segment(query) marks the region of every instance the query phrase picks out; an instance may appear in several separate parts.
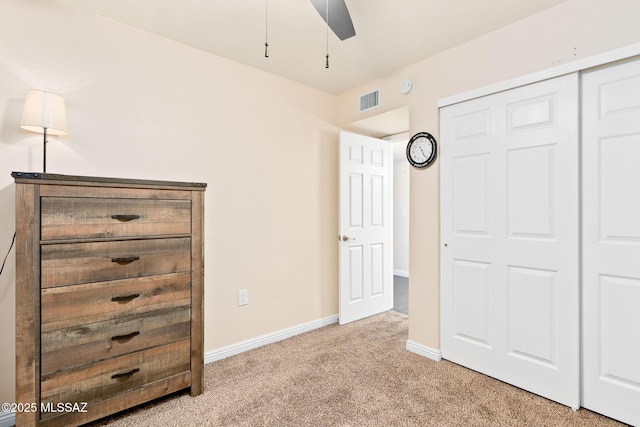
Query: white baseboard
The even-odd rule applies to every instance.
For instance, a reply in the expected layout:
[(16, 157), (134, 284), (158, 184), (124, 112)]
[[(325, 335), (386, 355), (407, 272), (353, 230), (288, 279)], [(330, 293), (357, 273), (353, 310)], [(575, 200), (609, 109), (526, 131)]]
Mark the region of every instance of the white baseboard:
[(437, 350), (412, 341), (407, 339), (406, 348), (407, 350), (432, 360), (437, 361), (442, 361), (442, 354), (440, 350)]
[(409, 272), (404, 270), (394, 269), (393, 273), (395, 276), (399, 276), (408, 278), (409, 276)]
[(332, 316), (278, 331), (224, 347), (204, 354), (204, 363), (210, 363), (260, 347), (269, 344), (274, 343), (316, 329), (333, 324), (338, 323), (338, 314)]
[(0, 427), (10, 427), (15, 426), (15, 413), (11, 412), (0, 412)]

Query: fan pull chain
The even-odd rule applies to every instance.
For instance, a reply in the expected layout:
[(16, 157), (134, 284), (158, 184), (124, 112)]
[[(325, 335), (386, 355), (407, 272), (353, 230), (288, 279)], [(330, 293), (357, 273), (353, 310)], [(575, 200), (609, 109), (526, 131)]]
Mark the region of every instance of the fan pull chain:
[(329, 67), (329, 0), (326, 0), (326, 21), (327, 25), (326, 34), (326, 53), (325, 58), (326, 56), (325, 68), (328, 69)]
[(268, 51), (268, 45), (269, 47), (268, 40), (268, 0), (265, 0), (265, 52), (264, 54), (265, 58), (269, 58)]

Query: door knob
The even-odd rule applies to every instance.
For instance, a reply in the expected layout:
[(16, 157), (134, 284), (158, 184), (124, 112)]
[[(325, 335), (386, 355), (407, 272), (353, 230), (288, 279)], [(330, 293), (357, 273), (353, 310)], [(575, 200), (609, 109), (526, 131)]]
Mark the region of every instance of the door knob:
[(342, 241), (345, 242), (346, 242), (350, 240), (356, 240), (345, 235), (342, 236)]

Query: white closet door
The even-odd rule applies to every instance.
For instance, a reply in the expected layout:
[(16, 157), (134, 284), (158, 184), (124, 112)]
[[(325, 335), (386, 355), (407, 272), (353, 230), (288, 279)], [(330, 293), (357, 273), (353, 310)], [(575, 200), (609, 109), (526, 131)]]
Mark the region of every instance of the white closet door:
[(579, 380), (579, 251), (578, 76), (573, 74), (442, 108), (441, 113), (441, 268), (442, 352), (445, 358), (577, 409), (580, 403)]
[(583, 246), (583, 406), (630, 424), (640, 426), (640, 60), (586, 73), (583, 77)]

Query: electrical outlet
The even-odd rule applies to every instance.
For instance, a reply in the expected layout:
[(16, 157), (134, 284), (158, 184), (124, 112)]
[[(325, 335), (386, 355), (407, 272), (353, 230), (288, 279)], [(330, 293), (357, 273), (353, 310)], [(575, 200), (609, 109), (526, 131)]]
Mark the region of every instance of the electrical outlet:
[(238, 295), (238, 305), (241, 306), (246, 305), (249, 303), (248, 294), (248, 290), (246, 289), (242, 289), (244, 290), (239, 290)]

